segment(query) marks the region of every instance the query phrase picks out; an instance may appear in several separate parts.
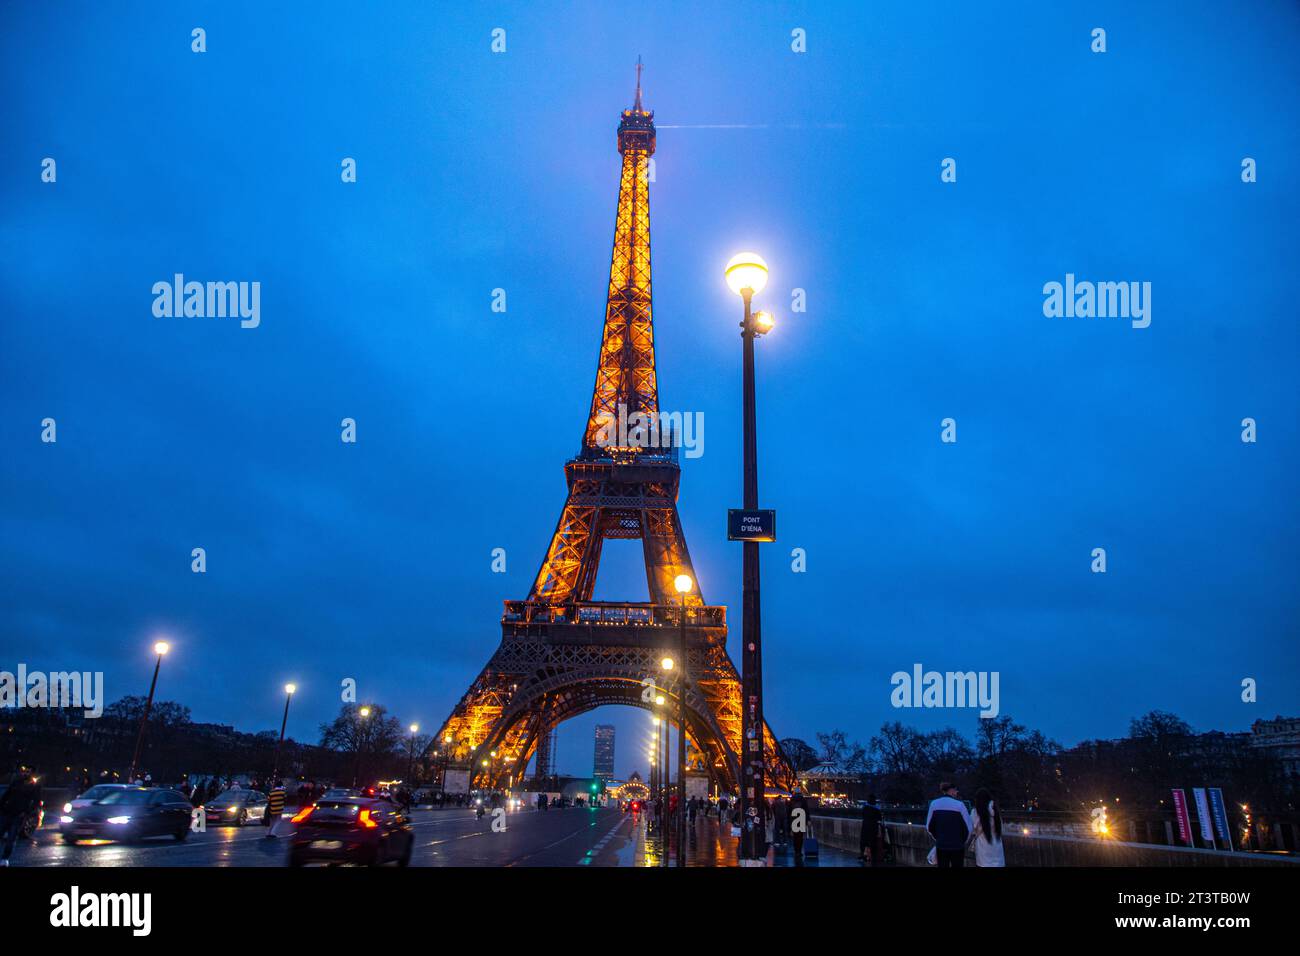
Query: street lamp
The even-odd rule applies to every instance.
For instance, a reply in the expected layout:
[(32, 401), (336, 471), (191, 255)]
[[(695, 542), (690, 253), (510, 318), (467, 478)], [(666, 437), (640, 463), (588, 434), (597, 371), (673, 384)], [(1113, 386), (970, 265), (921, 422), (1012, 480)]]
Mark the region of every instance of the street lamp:
[[(667, 836), (668, 806), (668, 792), (666, 751), (667, 747), (667, 719), (655, 715), (654, 719), (655, 731), (655, 761), (658, 768), (657, 781), (657, 797), (659, 810), (657, 823), (659, 840), (661, 846), (660, 865), (666, 865), (666, 857), (669, 850)], [(661, 707), (666, 699), (661, 695), (656, 698), (656, 704)]]
[[(740, 756), (740, 816), (743, 826), (750, 805), (757, 810), (757, 833), (763, 833), (765, 826), (764, 718), (763, 713), (760, 602), (760, 577), (758, 541), (744, 540), (743, 545), (742, 629), (742, 752)], [(729, 260), (724, 273), (728, 286), (743, 299), (744, 308), (742, 321), (744, 442), (743, 447), (743, 506), (746, 511), (758, 509), (754, 351), (754, 340), (771, 330), (775, 323), (770, 314), (762, 312), (751, 314), (752, 298), (766, 286), (768, 277), (767, 263), (758, 254), (743, 252)], [(742, 829), (741, 857), (757, 852), (752, 846), (746, 853)]]
[[(359, 783), (361, 772), (362, 748), (364, 731), (360, 723), (357, 728), (355, 737), (356, 743), (356, 760), (355, 764), (353, 786), (356, 787), (360, 785)], [(358, 711), (358, 716), (360, 720), (364, 720), (370, 716), (372, 709), (368, 706), (361, 706)]]
[[(679, 654), (680, 666), (677, 677), (678, 729), (677, 787), (678, 797), (676, 830), (677, 834), (677, 867), (685, 866), (686, 807), (685, 769), (686, 765), (686, 725), (685, 706), (687, 655), (686, 620), (686, 599), (694, 584), (690, 575), (684, 573), (676, 576), (674, 585), (681, 598), (679, 630)], [(665, 670), (671, 669), (672, 659), (665, 659)]]
[(287, 723), (287, 716), (291, 699), (297, 688), (294, 683), (288, 683), (284, 685), (286, 697), (281, 729), (275, 753), (271, 782), (273, 786), (278, 776), (279, 759)]
[(443, 753), (443, 765), (440, 792), (445, 799), (446, 775), (448, 771), (452, 744), (454, 739), (451, 734), (446, 734), (443, 739), (444, 748)]
[(134, 781), (136, 770), (141, 753), (144, 736), (154, 697), (162, 658), (169, 652), (170, 646), (168, 642), (160, 640), (154, 644), (153, 649), (156, 655), (156, 663), (148, 695), (138, 731), (136, 744), (134, 750), (127, 779), (129, 784)]
[(414, 750), (416, 741), (416, 736), (420, 726), (416, 723), (412, 723), (409, 728), (411, 735), (409, 750), (408, 771), (408, 781), (413, 781)]

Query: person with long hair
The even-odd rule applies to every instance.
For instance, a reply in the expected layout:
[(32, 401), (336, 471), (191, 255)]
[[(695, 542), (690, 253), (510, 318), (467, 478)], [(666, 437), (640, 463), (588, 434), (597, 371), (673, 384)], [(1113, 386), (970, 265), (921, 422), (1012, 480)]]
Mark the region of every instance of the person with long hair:
[(989, 790), (981, 787), (975, 795), (975, 816), (972, 837), (975, 849), (975, 862), (977, 867), (1006, 867), (1002, 840), (1002, 823), (999, 811)]

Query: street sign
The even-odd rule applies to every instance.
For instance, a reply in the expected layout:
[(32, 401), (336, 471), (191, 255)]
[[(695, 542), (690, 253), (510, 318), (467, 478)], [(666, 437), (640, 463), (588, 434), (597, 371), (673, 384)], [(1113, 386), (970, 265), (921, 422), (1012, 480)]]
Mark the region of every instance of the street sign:
[(736, 509), (728, 509), (728, 540), (771, 542), (775, 542), (775, 511), (770, 509), (756, 509), (752, 510)]

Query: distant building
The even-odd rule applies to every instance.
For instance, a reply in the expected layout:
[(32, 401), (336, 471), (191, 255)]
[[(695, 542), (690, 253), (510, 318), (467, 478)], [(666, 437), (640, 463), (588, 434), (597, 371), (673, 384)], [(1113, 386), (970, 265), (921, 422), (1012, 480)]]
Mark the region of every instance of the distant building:
[(614, 778), (615, 752), (615, 727), (611, 725), (597, 725), (595, 728), (594, 765), (593, 777), (607, 783)]
[(1279, 716), (1271, 720), (1257, 720), (1252, 724), (1251, 745), (1255, 747), (1277, 756), (1285, 773), (1292, 778), (1300, 776), (1300, 718), (1286, 718)]

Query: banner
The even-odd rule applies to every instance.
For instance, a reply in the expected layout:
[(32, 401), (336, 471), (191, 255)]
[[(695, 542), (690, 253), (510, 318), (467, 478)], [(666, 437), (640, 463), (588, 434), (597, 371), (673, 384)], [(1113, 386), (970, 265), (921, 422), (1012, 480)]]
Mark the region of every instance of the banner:
[(1219, 835), (1220, 842), (1224, 843), (1229, 850), (1235, 849), (1226, 811), (1226, 805), (1221, 788), (1209, 788), (1209, 795), (1215, 828)]
[(1193, 796), (1197, 810), (1199, 827), (1201, 832), (1202, 839), (1211, 846), (1215, 846), (1213, 825), (1211, 821), (1208, 801), (1205, 788), (1193, 788)]
[(1188, 814), (1185, 791), (1179, 787), (1172, 790), (1174, 808), (1177, 822), (1179, 840), (1186, 845), (1192, 845), (1191, 829)]

